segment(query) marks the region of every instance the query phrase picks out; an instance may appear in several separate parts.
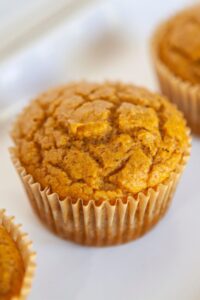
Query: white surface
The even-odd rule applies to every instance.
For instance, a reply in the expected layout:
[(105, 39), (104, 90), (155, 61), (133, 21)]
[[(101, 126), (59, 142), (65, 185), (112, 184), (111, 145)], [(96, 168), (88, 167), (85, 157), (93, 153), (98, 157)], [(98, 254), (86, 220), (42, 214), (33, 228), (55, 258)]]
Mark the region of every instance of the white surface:
[(91, 0), (56, 0), (58, 1), (50, 0), (31, 0), (27, 1), (23, 0), (0, 0), (0, 41), (1, 39), (0, 48), (0, 59), (5, 58), (18, 48), (19, 49), (32, 41), (38, 36), (48, 32), (51, 28), (64, 20), (65, 22), (71, 18), (74, 14), (76, 12), (80, 10), (87, 5), (90, 4)]
[[(13, 113), (16, 108), (13, 102), (20, 106), (22, 102), (49, 86), (73, 79), (84, 78), (93, 80), (112, 79), (120, 79), (144, 85), (152, 89), (156, 89), (155, 81), (148, 54), (148, 36), (153, 27), (163, 16), (167, 16), (175, 8), (180, 7), (190, 1), (152, 1), (150, 6), (150, 0), (131, 1), (108, 1), (106, 5), (100, 4), (66, 26), (59, 27), (43, 40), (23, 51), (5, 63), (0, 65), (0, 105), (1, 109), (0, 130), (0, 207), (6, 208), (8, 213), (16, 216), (17, 222), (23, 223), (24, 230), (28, 232), (34, 243), (34, 248), (37, 252), (37, 271), (29, 300), (103, 300), (133, 300), (200, 300), (200, 237), (199, 233), (200, 223), (199, 213), (200, 209), (199, 175), (200, 159), (200, 139), (194, 138), (193, 143), (192, 156), (183, 176), (171, 208), (165, 217), (155, 229), (137, 241), (117, 247), (101, 248), (92, 248), (82, 247), (60, 239), (55, 236), (43, 226), (32, 211), (17, 175), (10, 161), (7, 147), (11, 145), (8, 135)], [(10, 104), (9, 109), (5, 110), (5, 104)]]

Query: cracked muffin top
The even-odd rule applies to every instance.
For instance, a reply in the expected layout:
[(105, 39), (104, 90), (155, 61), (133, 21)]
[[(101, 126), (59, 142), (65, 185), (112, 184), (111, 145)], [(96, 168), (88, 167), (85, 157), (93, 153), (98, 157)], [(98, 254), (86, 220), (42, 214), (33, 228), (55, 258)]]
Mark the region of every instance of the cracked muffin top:
[(14, 296), (18, 296), (20, 292), (21, 287), (24, 274), (24, 265), (19, 251), (15, 243), (12, 239), (7, 231), (4, 227), (0, 225), (0, 300), (8, 300), (13, 299)]
[(169, 20), (166, 24), (165, 32), (162, 36), (160, 40), (159, 48), (159, 52), (161, 60), (166, 64), (173, 73), (181, 78), (194, 84), (200, 83), (200, 6), (194, 8), (186, 10), (180, 13), (174, 17)]
[(15, 150), (17, 156), (24, 167), (43, 188), (50, 187), (51, 192), (57, 192), (61, 200), (68, 196), (73, 199), (81, 198), (87, 200), (114, 199), (130, 194), (134, 195), (150, 187), (154, 187), (166, 180), (181, 162), (188, 146), (188, 137), (185, 122), (180, 112), (164, 98), (145, 89), (120, 83), (111, 83), (97, 84), (81, 82), (64, 86), (47, 92), (41, 95), (28, 106), (17, 119), (12, 135), (16, 145)]

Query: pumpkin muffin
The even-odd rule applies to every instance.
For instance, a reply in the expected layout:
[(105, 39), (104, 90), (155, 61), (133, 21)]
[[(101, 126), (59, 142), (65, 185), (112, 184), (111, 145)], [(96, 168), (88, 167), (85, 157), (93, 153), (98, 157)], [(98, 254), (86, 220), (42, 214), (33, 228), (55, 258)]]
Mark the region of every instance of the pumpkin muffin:
[(0, 226), (0, 271), (1, 269), (0, 276), (0, 298), (5, 300), (10, 299), (14, 296), (19, 295), (21, 287), (24, 274), (24, 264), (19, 250), (16, 244), (10, 236), (6, 229), (2, 226)]
[(175, 102), (184, 112), (189, 124), (195, 133), (200, 133), (200, 62), (200, 6), (196, 6), (192, 8), (184, 10), (161, 25), (155, 33), (153, 39), (153, 52), (155, 64), (163, 93), (167, 95), (169, 99)]
[(0, 300), (21, 299), (25, 299), (30, 289), (30, 281), (31, 283), (34, 267), (33, 254), (30, 250), (29, 243), (25, 239), (24, 235), (19, 230), (19, 226), (17, 226), (12, 223), (12, 218), (5, 217), (4, 211), (0, 210)]
[(162, 215), (167, 207), (177, 180), (188, 156), (189, 142), (189, 137), (184, 118), (180, 112), (163, 97), (141, 88), (120, 83), (111, 83), (97, 84), (82, 82), (67, 85), (50, 91), (43, 94), (36, 99), (24, 110), (15, 123), (12, 135), (16, 146), (12, 151), (13, 160), (27, 191), (32, 204), (42, 220), (63, 237), (87, 244), (114, 244), (132, 239), (141, 234), (153, 225)]

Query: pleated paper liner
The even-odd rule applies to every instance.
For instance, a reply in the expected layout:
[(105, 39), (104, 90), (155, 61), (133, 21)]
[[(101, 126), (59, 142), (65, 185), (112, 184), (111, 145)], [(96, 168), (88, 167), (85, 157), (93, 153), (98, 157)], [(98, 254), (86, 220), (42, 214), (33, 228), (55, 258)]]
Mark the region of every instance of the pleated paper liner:
[(155, 32), (152, 38), (151, 44), (152, 50), (153, 62), (162, 93), (167, 96), (170, 100), (176, 104), (180, 110), (182, 110), (187, 120), (188, 124), (194, 133), (200, 135), (200, 84), (196, 84), (194, 85), (189, 82), (185, 81), (173, 74), (169, 68), (162, 62), (159, 56), (159, 45), (161, 39), (165, 33), (168, 22), (164, 22), (166, 23), (161, 24)]
[(11, 156), (15, 167), (22, 181), (32, 206), (39, 217), (42, 221), (46, 225), (59, 236), (84, 245), (102, 246), (118, 244), (130, 241), (142, 235), (158, 222), (165, 213), (170, 204), (178, 182), (180, 177), (189, 157), (190, 151), (190, 146), (188, 150), (183, 158), (181, 163), (177, 168), (176, 172), (173, 172), (168, 180), (154, 188), (149, 188), (145, 193), (141, 192), (136, 196), (130, 196), (112, 201), (102, 200), (104, 201), (96, 201), (92, 199), (88, 201), (80, 199), (74, 201), (68, 198), (61, 201), (56, 193), (51, 193), (48, 188), (42, 190), (39, 183), (34, 181), (33, 177), (27, 173), (16, 156), (14, 147), (11, 150)]
[(13, 297), (12, 296), (12, 300), (23, 300), (27, 299), (27, 297), (30, 291), (35, 270), (36, 265), (35, 264), (35, 253), (32, 251), (31, 246), (32, 243), (27, 239), (27, 234), (23, 233), (22, 233), (20, 229), (21, 225), (17, 225), (13, 223), (14, 217), (10, 217), (6, 216), (5, 211), (6, 210), (0, 210), (0, 225), (2, 225), (7, 231), (10, 235), (13, 240), (15, 241), (20, 252), (25, 266), (25, 272), (23, 281), (19, 296)]

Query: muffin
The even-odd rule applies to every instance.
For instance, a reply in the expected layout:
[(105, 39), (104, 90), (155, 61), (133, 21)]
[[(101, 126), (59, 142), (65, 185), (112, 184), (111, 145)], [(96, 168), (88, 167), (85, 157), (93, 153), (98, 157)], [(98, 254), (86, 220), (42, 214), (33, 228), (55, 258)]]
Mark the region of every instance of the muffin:
[(47, 92), (41, 95), (30, 104), (19, 116), (13, 128), (12, 135), (15, 145), (11, 151), (14, 164), (21, 178), (33, 207), (41, 220), (59, 235), (79, 243), (90, 245), (107, 245), (125, 242), (136, 238), (152, 227), (162, 216), (168, 207), (179, 178), (189, 156), (190, 141), (189, 134), (185, 121), (181, 113), (163, 97), (152, 93), (143, 88), (121, 83), (107, 83), (98, 84), (83, 82), (69, 84)]
[(154, 63), (162, 92), (169, 97), (169, 99), (176, 103), (180, 109), (184, 112), (190, 126), (194, 133), (200, 134), (200, 55), (200, 6), (195, 6), (179, 13), (158, 27), (153, 37), (152, 44)]
[(19, 300), (26, 299), (30, 289), (34, 270), (35, 266), (34, 259), (34, 254), (30, 248), (30, 242), (28, 242), (24, 234), (20, 233), (19, 226), (16, 226), (13, 222), (13, 218), (6, 217), (6, 216), (3, 210), (0, 210), (0, 300), (8, 300), (12, 299)]

